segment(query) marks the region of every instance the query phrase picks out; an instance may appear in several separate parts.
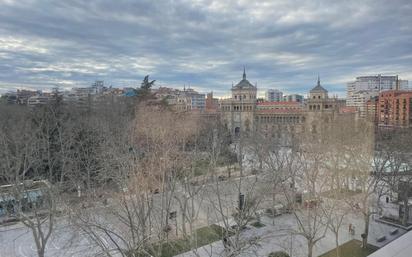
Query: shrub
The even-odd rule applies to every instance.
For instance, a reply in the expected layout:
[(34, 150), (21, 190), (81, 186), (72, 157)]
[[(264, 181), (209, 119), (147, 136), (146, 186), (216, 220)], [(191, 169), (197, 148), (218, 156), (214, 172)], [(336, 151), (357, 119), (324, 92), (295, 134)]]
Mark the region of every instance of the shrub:
[(268, 255), (268, 257), (290, 257), (289, 254), (285, 253), (287, 252), (281, 251), (275, 251), (277, 252), (273, 252)]

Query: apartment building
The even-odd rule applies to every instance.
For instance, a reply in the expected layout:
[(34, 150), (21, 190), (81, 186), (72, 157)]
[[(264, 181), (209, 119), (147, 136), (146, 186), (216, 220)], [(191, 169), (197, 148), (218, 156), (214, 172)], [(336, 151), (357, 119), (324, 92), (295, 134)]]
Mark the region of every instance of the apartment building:
[(283, 101), (283, 92), (279, 91), (281, 90), (273, 89), (268, 89), (265, 93), (265, 100), (269, 102), (278, 102)]
[(412, 127), (412, 91), (398, 90), (389, 90), (380, 93), (376, 108), (377, 112), (377, 121), (379, 126), (384, 127)]
[(378, 96), (380, 92), (391, 90), (408, 90), (408, 80), (401, 80), (396, 76), (384, 76), (379, 74), (375, 76), (363, 76), (357, 77), (355, 81), (347, 83), (347, 106), (356, 108), (362, 118), (366, 117), (367, 111), (367, 102), (374, 97)]

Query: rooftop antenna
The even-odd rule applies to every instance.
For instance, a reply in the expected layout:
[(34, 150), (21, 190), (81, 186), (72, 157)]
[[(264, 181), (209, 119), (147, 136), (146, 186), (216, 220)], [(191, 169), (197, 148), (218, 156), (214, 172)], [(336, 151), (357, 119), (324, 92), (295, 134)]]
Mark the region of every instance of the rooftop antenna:
[(318, 74), (317, 85), (320, 86), (320, 77), (318, 72)]
[(245, 67), (244, 65), (243, 78), (245, 81), (246, 77)]

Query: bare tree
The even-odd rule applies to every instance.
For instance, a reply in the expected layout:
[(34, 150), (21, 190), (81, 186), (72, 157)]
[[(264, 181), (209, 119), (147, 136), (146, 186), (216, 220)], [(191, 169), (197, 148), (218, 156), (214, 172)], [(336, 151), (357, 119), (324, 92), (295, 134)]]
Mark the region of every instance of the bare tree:
[(60, 211), (58, 207), (60, 191), (49, 184), (49, 182), (43, 179), (52, 177), (56, 169), (57, 156), (53, 152), (53, 148), (50, 144), (50, 133), (49, 126), (43, 124), (48, 122), (48, 118), (42, 110), (39, 110), (39, 114), (34, 121), (27, 117), (27, 112), (22, 114), (24, 118), (20, 121), (16, 120), (7, 120), (0, 129), (0, 158), (3, 160), (0, 165), (0, 174), (2, 182), (6, 185), (3, 193), (9, 195), (8, 202), (3, 204), (8, 205), (6, 215), (13, 217), (31, 230), (37, 251), (39, 257), (45, 256), (46, 246), (55, 227), (55, 220)]
[(373, 161), (373, 176), (380, 181), (380, 189), (384, 190), (380, 196), (387, 196), (391, 195), (392, 201), (397, 201), (402, 207), (402, 217), (399, 217), (402, 224), (406, 227), (409, 223), (410, 216), (409, 203), (408, 204), (409, 198), (412, 194), (412, 164), (411, 160), (412, 152), (412, 142), (409, 129), (399, 129), (390, 131), (378, 130), (376, 138), (374, 158)]

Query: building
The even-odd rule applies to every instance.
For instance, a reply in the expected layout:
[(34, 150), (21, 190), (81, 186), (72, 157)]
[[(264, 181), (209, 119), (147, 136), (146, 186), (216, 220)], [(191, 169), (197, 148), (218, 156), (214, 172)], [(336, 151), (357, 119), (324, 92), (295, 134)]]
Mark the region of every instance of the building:
[(213, 92), (211, 92), (207, 94), (205, 104), (205, 110), (208, 111), (217, 111), (219, 106), (219, 103), (218, 99), (213, 97)]
[(340, 100), (335, 97), (329, 99), (328, 92), (325, 88), (321, 86), (320, 80), (319, 76), (318, 78), (317, 85), (312, 89), (310, 90), (308, 98), (306, 102), (307, 110), (307, 111), (312, 112), (326, 112), (339, 111), (340, 108), (345, 106), (345, 102), (344, 100)]
[(377, 114), (377, 107), (379, 99), (379, 97), (378, 96), (374, 96), (366, 102), (366, 111), (365, 118), (375, 123), (376, 123), (378, 119)]
[(104, 81), (95, 81), (90, 88), (90, 94), (97, 95), (101, 94), (107, 90), (107, 89), (104, 85)]
[(286, 95), (283, 97), (283, 101), (290, 102), (298, 102), (303, 103), (304, 99), (305, 98), (301, 95), (297, 94), (289, 94), (291, 95)]
[(341, 112), (345, 106), (345, 100), (339, 99), (335, 97), (330, 98), (326, 89), (322, 86), (320, 82), (319, 76), (315, 87), (310, 90), (308, 97), (306, 100), (306, 107), (305, 124), (308, 129), (313, 133), (323, 133), (324, 128), (325, 128), (336, 118), (335, 114), (350, 114), (347, 112)]
[(190, 89), (184, 89), (183, 94), (183, 95), (189, 99), (190, 103), (190, 110), (194, 110), (203, 111), (205, 110), (206, 104), (205, 94), (198, 93), (198, 92), (194, 90), (189, 88)]
[(276, 89), (268, 89), (265, 93), (265, 100), (269, 102), (278, 102), (283, 101), (283, 92), (280, 91)]
[(363, 90), (370, 91), (375, 91), (379, 92), (387, 90), (393, 90), (397, 88), (401, 90), (408, 90), (408, 80), (402, 80), (398, 79), (398, 76), (383, 76), (379, 74), (375, 76), (364, 76), (356, 77), (356, 81), (347, 83), (347, 88), (348, 98), (351, 98), (352, 93)]
[(9, 92), (7, 93), (3, 95), (2, 94), (2, 98), (4, 98), (8, 104), (16, 104), (18, 103), (18, 99), (16, 93), (12, 92)]
[(40, 95), (32, 96), (28, 98), (27, 105), (30, 107), (35, 107), (47, 105), (51, 100), (51, 97), (46, 95), (42, 95), (44, 94)]
[[(231, 98), (225, 99), (221, 99), (219, 103), (219, 110), (224, 123), (233, 135), (238, 135), (242, 131), (262, 130), (277, 134), (277, 131), (303, 131), (306, 126), (313, 128), (313, 131), (318, 131), (321, 126), (320, 122), (333, 121), (336, 115), (342, 114), (349, 115), (353, 114), (353, 109), (344, 110), (345, 105), (345, 101), (335, 97), (329, 98), (328, 92), (320, 83), (319, 77), (315, 87), (310, 91), (305, 105), (302, 100), (298, 101), (261, 101), (256, 98), (257, 88), (250, 83), (246, 78), (245, 70), (242, 79), (236, 86), (232, 86), (232, 93)], [(299, 95), (294, 95), (290, 98), (300, 99)]]
[(272, 131), (278, 130), (286, 125), (295, 127), (305, 122), (305, 112), (304, 108), (302, 104), (298, 102), (261, 102), (256, 104), (255, 120), (256, 128), (261, 130)]
[(412, 91), (396, 90), (389, 90), (383, 92), (379, 94), (379, 99), (376, 106), (377, 114), (377, 120), (378, 126), (385, 127), (412, 127)]
[(347, 105), (350, 107), (354, 107), (359, 113), (360, 117), (365, 118), (368, 114), (367, 106), (369, 101), (378, 95), (376, 91), (363, 90), (359, 90), (361, 91), (354, 92), (351, 97), (347, 99)]
[(357, 77), (355, 81), (347, 83), (347, 106), (354, 107), (359, 111), (360, 117), (365, 118), (367, 114), (367, 107), (366, 105), (368, 101), (374, 97), (378, 97), (379, 93), (388, 90), (408, 90), (408, 80), (399, 80), (397, 76), (387, 76), (377, 75), (375, 76), (365, 76)]
[(173, 110), (181, 112), (184, 111), (198, 111), (203, 112), (206, 108), (206, 101), (205, 94), (198, 93), (198, 92), (190, 88), (186, 89), (186, 87), (182, 90), (164, 87), (160, 87), (160, 88), (153, 90), (154, 95), (157, 99), (161, 99), (166, 101), (170, 105)]
[(9, 92), (4, 95), (4, 99), (5, 98), (7, 103), (10, 104), (16, 104), (27, 105), (29, 97), (36, 96), (36, 95), (41, 94), (41, 91), (37, 91), (27, 90), (17, 89), (17, 91), (15, 92)]
[(231, 93), (231, 98), (227, 99), (222, 99), (220, 102), (220, 109), (222, 117), (225, 123), (230, 131), (233, 135), (238, 136), (242, 130), (243, 131), (248, 132), (254, 129), (254, 118), (256, 103), (257, 88), (250, 83), (247, 79), (245, 70), (244, 69), (242, 80), (234, 86), (232, 86)]
[[(384, 246), (371, 254), (367, 256), (370, 257), (409, 257), (411, 256), (412, 248), (412, 231), (410, 231), (397, 238), (396, 238), (389, 243)], [(385, 237), (393, 237), (390, 232), (386, 233)], [(396, 228), (394, 228), (393, 231), (396, 231)], [(396, 237), (396, 232), (395, 235)]]
[(137, 96), (137, 90), (134, 88), (127, 87), (123, 89), (123, 96), (128, 97), (133, 97)]

